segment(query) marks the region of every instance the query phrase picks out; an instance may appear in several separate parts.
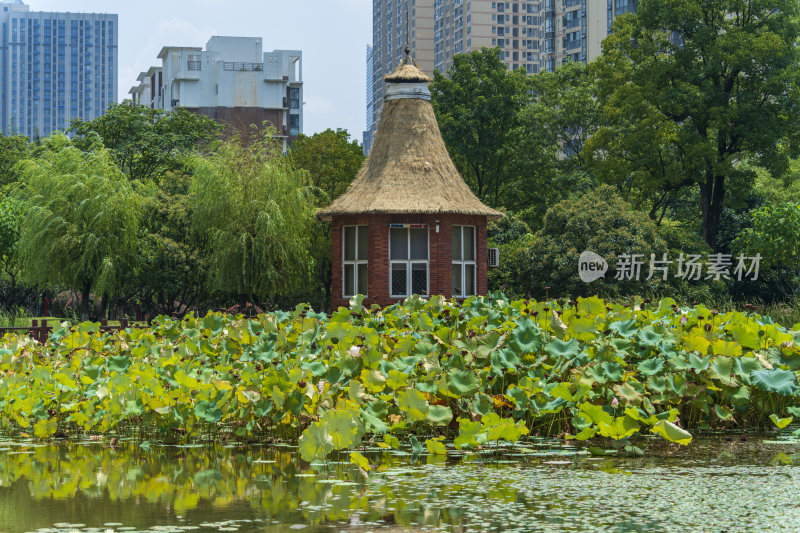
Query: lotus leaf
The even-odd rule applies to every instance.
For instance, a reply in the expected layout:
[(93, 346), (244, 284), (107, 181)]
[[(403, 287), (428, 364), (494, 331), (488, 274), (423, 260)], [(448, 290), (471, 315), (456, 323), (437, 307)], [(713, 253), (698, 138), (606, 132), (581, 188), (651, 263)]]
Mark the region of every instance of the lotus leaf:
[(528, 318), (523, 318), (518, 321), (516, 326), (511, 332), (508, 337), (507, 344), (510, 348), (520, 354), (536, 352), (541, 345), (542, 339), (542, 331)]
[(780, 418), (775, 414), (771, 414), (769, 418), (775, 425), (779, 430), (784, 428), (789, 425), (793, 421), (793, 417)]
[(470, 396), (476, 393), (480, 388), (480, 383), (475, 374), (468, 370), (461, 370), (453, 368), (447, 374), (447, 382), (449, 390), (454, 394), (460, 397)]
[(796, 377), (793, 372), (777, 368), (771, 370), (765, 369), (755, 371), (750, 374), (750, 378), (753, 385), (765, 391), (779, 394), (785, 396), (793, 395), (798, 389)]
[(407, 414), (411, 421), (418, 421), (425, 420), (427, 417), (429, 406), (424, 394), (413, 388), (397, 391), (396, 395), (398, 407)]
[(441, 441), (440, 439), (428, 439), (424, 442), (429, 453), (436, 455), (446, 455), (447, 453), (445, 445)]
[(327, 424), (322, 421), (317, 421), (312, 423), (309, 427), (305, 429), (299, 439), (299, 445), (298, 450), (303, 460), (310, 462), (314, 460), (320, 460), (325, 458), (334, 449), (333, 440), (327, 429)]
[(692, 439), (692, 435), (688, 432), (673, 423), (666, 420), (661, 420), (654, 425), (651, 431), (660, 435), (667, 440), (671, 442), (675, 442), (684, 445), (688, 445)]
[(601, 421), (598, 425), (599, 432), (602, 436), (611, 437), (612, 439), (619, 440), (630, 436), (639, 430), (640, 426), (637, 421), (625, 415), (625, 416), (616, 417), (612, 422)]
[(452, 411), (449, 407), (440, 405), (430, 405), (427, 415), (427, 419), (434, 424), (440, 426), (448, 425), (453, 417)]

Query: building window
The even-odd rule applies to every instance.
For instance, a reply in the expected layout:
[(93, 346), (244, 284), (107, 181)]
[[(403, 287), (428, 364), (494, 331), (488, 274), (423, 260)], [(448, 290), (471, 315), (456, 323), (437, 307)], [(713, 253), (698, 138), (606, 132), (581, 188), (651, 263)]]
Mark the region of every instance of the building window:
[(367, 232), (367, 226), (345, 226), (343, 234), (343, 296), (348, 297), (358, 294), (366, 295), (368, 289)]
[(476, 290), (476, 266), (475, 235), (475, 227), (471, 226), (453, 226), (452, 231), (452, 293), (454, 297), (465, 298), (475, 294)]
[(420, 224), (389, 224), (390, 271), (390, 292), (392, 297), (407, 297), (412, 294), (429, 295), (429, 253), (428, 230), (427, 226)]
[(202, 67), (201, 59), (201, 55), (189, 55), (187, 63), (187, 70), (192, 71), (200, 71)]

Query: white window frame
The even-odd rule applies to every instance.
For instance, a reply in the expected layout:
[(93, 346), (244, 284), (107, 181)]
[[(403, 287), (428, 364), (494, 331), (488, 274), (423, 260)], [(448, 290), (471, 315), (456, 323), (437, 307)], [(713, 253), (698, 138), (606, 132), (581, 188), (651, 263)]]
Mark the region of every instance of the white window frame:
[[(478, 277), (477, 254), (477, 227), (466, 225), (453, 225), (452, 228), (453, 233), (457, 230), (461, 232), (461, 260), (452, 259), (452, 264), (460, 266), (462, 285), (466, 277), (466, 266), (470, 265), (474, 267), (472, 294), (470, 295), (465, 294), (462, 286), (461, 293), (451, 295), (457, 298), (466, 298), (477, 294), (477, 281)], [(464, 249), (463, 228), (472, 228), (473, 234), (473, 260), (464, 260)]]
[[(368, 260), (358, 260), (359, 255), (358, 244), (358, 236), (360, 231), (368, 231), (368, 225), (348, 225), (342, 227), (342, 248), (341, 252), (342, 262), (342, 297), (351, 297), (356, 294), (347, 294), (346, 287), (346, 266), (352, 265), (354, 272), (353, 287), (357, 294), (359, 284), (358, 281), (358, 269), (359, 265), (368, 265)], [(346, 229), (352, 227), (356, 228), (354, 248), (354, 260), (346, 260)]]
[[(410, 233), (412, 229), (424, 229), (422, 228), (404, 227), (388, 227), (389, 255), (389, 290), (391, 298), (408, 298), (413, 294), (412, 289), (412, 264), (425, 264), (426, 272), (426, 282), (428, 294), (423, 294), (419, 296), (428, 297), (431, 289), (430, 284), (430, 228), (427, 224), (423, 227), (426, 232), (427, 242), (427, 259), (411, 259), (411, 242)], [(392, 260), (391, 255), (392, 245), (391, 241), (392, 229), (402, 229), (406, 231), (407, 249), (407, 256), (409, 259), (403, 260)], [(403, 264), (406, 271), (406, 294), (400, 295), (392, 294), (393, 284), (393, 264)]]

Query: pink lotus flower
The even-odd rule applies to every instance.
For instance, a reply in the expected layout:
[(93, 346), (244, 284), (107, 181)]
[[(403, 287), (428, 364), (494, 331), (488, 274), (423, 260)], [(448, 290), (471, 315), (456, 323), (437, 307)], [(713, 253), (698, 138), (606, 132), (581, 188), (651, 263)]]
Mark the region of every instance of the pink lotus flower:
[(361, 348), (358, 346), (352, 345), (350, 349), (349, 348), (348, 354), (353, 357), (360, 357), (361, 355)]
[(614, 397), (611, 402), (611, 406), (615, 408), (619, 406), (619, 402), (617, 398), (615, 397)]
[(682, 315), (680, 319), (680, 323), (683, 325), (687, 324), (688, 323), (688, 319), (686, 315)]

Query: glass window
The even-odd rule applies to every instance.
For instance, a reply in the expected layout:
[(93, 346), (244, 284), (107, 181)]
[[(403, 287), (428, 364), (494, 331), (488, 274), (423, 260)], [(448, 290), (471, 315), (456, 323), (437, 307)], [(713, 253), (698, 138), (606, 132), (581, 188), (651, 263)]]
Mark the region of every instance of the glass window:
[(429, 295), (429, 254), (428, 227), (422, 227), (390, 227), (389, 231), (390, 243), (390, 269), (391, 297), (406, 297), (412, 294)]
[(367, 226), (345, 226), (343, 233), (343, 268), (342, 272), (343, 278), (343, 296), (348, 297), (358, 294), (366, 295), (368, 284), (367, 237)]
[(475, 244), (475, 227), (471, 226), (453, 226), (452, 231), (452, 246), (453, 250), (452, 261), (452, 270), (453, 274), (452, 285), (452, 295), (459, 298), (464, 298), (476, 294), (476, 269), (477, 267), (475, 259), (476, 255)]

